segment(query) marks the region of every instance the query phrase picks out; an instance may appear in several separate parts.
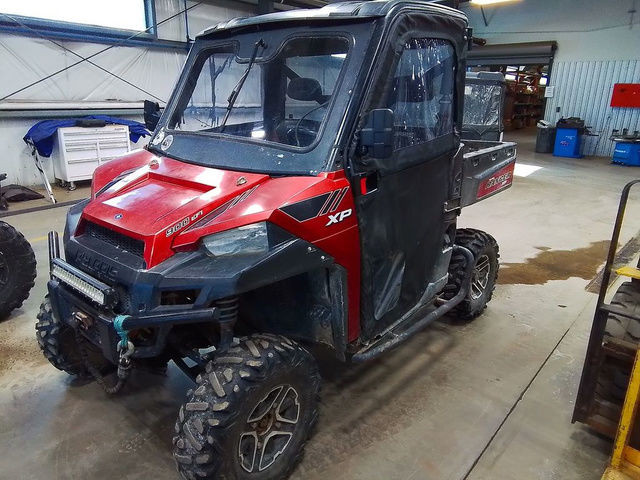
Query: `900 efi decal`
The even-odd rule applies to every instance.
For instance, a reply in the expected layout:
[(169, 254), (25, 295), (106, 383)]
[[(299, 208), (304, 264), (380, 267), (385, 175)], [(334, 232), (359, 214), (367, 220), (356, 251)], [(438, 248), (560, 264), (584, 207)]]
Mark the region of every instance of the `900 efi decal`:
[[(349, 187), (344, 188), (310, 198), (306, 200), (282, 207), (281, 210), (298, 221), (303, 222), (315, 218), (329, 214), (337, 210), (339, 206), (346, 194)], [(349, 215), (345, 215), (337, 221), (341, 221)], [(330, 220), (327, 226), (336, 222)], [(345, 212), (340, 212), (334, 215), (339, 215)]]
[(201, 210), (196, 213), (190, 216), (191, 217), (186, 217), (172, 226), (167, 229), (165, 233), (167, 238), (174, 234), (181, 230), (195, 221), (203, 215), (203, 211)]

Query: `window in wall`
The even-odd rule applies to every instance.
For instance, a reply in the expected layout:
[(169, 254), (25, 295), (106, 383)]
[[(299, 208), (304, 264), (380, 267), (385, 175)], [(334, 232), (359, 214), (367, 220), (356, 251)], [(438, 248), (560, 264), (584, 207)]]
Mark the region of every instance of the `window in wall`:
[(455, 68), (455, 53), (452, 45), (447, 40), (420, 38), (407, 41), (396, 70), (388, 105), (394, 112), (395, 148), (398, 149), (426, 142), (453, 132)]
[(5, 23), (11, 23), (9, 19), (1, 14), (7, 14), (12, 16), (29, 17), (30, 19), (77, 24), (85, 26), (100, 27), (117, 30), (144, 31), (148, 26), (147, 22), (148, 14), (148, 0), (111, 0), (105, 1), (73, 0), (0, 0), (0, 22)]

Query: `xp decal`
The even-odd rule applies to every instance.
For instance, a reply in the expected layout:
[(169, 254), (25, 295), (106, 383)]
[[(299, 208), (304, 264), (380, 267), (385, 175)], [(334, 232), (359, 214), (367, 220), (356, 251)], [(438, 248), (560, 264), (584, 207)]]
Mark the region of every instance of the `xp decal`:
[(348, 209), (337, 213), (333, 215), (329, 214), (329, 220), (327, 224), (324, 226), (329, 226), (340, 222), (352, 215), (352, 209)]

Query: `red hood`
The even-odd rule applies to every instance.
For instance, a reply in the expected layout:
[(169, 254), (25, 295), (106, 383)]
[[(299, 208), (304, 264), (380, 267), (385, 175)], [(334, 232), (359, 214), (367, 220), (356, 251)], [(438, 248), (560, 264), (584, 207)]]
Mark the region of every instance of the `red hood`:
[[(172, 247), (177, 238), (183, 234), (183, 240), (178, 242), (182, 248), (194, 247), (200, 236), (188, 235), (188, 231), (203, 224), (219, 223), (223, 226), (207, 230), (221, 230), (265, 219), (292, 196), (320, 180), (316, 177), (305, 177), (308, 181), (297, 182), (293, 189), (280, 181), (286, 179), (272, 179), (268, 175), (230, 171), (194, 165), (163, 157), (159, 157), (147, 151), (141, 151), (111, 162), (97, 170), (94, 179), (94, 191), (100, 192), (84, 209), (83, 218), (145, 242), (145, 260), (150, 268), (172, 255)], [(123, 173), (129, 172), (106, 189), (108, 183)]]

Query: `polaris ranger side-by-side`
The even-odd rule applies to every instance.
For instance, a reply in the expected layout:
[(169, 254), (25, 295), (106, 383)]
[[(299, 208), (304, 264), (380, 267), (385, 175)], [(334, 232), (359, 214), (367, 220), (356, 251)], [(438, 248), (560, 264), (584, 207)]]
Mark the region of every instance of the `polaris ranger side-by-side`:
[(197, 382), (178, 414), (173, 442), (178, 469), (185, 478), (282, 479), (294, 468), (317, 416), (319, 373), (311, 351), (324, 347), (344, 361), (364, 361), (382, 354), (449, 311), (469, 320), (481, 313), (492, 296), (498, 269), (498, 247), (491, 235), (472, 229), (455, 230), (460, 209), (511, 186), (516, 144), (460, 140), (465, 79), (465, 53), (470, 34), (464, 14), (430, 2), (394, 0), (335, 4), (316, 10), (300, 10), (232, 20), (202, 32), (194, 43), (181, 76), (146, 148), (100, 167), (95, 174), (90, 199), (70, 209), (64, 235), (63, 260), (56, 233), (50, 234), (51, 279), (36, 329), (44, 353), (54, 366), (74, 375), (92, 375), (110, 392), (118, 391), (136, 366), (164, 366), (170, 359)]

